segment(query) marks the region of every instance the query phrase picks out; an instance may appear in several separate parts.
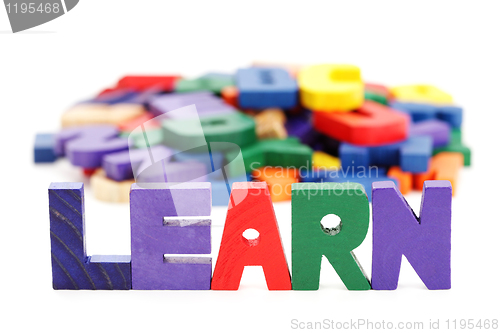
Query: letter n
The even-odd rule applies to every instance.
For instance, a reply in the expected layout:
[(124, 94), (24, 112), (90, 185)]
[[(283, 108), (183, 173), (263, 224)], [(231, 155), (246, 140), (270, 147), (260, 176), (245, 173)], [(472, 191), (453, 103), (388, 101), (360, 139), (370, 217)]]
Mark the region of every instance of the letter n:
[(428, 289), (449, 289), (451, 285), (450, 277), (451, 227), (451, 211), (452, 189), (450, 181), (426, 181), (424, 185), (421, 203), (420, 217), (416, 216), (393, 182), (386, 181), (373, 183), (372, 191), (373, 199), (373, 231), (372, 288), (379, 290), (393, 290), (397, 288), (402, 255), (406, 257)]

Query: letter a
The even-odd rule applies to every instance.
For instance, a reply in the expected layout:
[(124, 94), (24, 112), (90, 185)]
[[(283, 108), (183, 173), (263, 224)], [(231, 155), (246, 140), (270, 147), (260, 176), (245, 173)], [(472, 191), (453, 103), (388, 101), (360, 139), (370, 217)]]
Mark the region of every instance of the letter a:
[[(233, 184), (222, 240), (212, 281), (211, 290), (238, 290), (244, 266), (262, 266), (269, 290), (291, 290), (290, 274), (284, 253), (278, 226), (267, 185), (265, 182), (244, 182)], [(256, 229), (259, 233), (259, 237), (249, 240), (243, 236), (243, 232), (248, 229)]]

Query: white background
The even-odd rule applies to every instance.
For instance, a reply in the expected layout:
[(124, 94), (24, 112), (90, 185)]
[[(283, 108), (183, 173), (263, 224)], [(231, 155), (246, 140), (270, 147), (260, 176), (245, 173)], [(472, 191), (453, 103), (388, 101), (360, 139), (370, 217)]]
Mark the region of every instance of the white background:
[[(304, 2), (278, 1), (85, 1), (81, 2), (69, 13), (49, 23), (18, 34), (11, 34), (6, 12), (0, 8), (0, 87), (2, 186), (0, 220), (0, 298), (3, 308), (0, 313), (0, 330), (4, 332), (39, 332), (47, 328), (54, 332), (112, 331), (116, 332), (241, 331), (285, 332), (291, 329), (291, 320), (308, 321), (365, 319), (373, 321), (423, 321), (427, 328), (430, 319), (439, 321), (442, 330), (446, 319), (499, 319), (498, 256), (498, 149), (500, 32), (499, 3), (494, 1), (414, 1), (308, 1)], [(406, 83), (431, 83), (452, 94), (457, 103), (465, 107), (464, 140), (473, 150), (473, 167), (463, 170), (453, 205), (452, 240), (452, 290), (428, 292), (408, 263), (404, 261), (398, 291), (347, 291), (330, 266), (324, 264), (320, 291), (310, 291), (267, 292), (261, 268), (246, 269), (238, 292), (188, 291), (52, 291), (51, 284), (49, 223), (47, 189), (51, 181), (83, 181), (81, 172), (64, 161), (42, 166), (33, 164), (32, 148), (35, 133), (57, 131), (61, 114), (75, 102), (91, 96), (126, 74), (170, 74), (197, 75), (209, 71), (233, 71), (255, 60), (283, 61), (293, 63), (350, 63), (360, 66), (365, 80), (392, 85)], [(128, 254), (130, 250), (128, 206), (96, 202), (87, 186), (86, 203), (89, 254)], [(290, 257), (290, 203), (283, 203), (275, 206), (288, 261)], [(225, 216), (225, 208), (216, 208), (213, 214), (213, 243), (214, 265)], [(364, 268), (370, 274), (371, 258), (371, 234), (355, 252)], [(415, 193), (409, 196), (410, 205), (418, 211), (421, 194)]]

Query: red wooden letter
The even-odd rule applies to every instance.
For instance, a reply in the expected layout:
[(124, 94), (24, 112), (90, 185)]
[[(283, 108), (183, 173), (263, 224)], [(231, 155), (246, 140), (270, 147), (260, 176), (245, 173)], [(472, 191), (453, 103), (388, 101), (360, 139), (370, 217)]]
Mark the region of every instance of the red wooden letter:
[(313, 112), (313, 124), (316, 130), (333, 138), (353, 144), (362, 145), (378, 145), (394, 143), (402, 140), (407, 139), (410, 120), (408, 115), (372, 101), (365, 100), (364, 104), (357, 110), (350, 112)]
[[(222, 240), (213, 276), (211, 290), (238, 290), (244, 266), (262, 266), (269, 290), (291, 290), (291, 279), (282, 244), (278, 226), (267, 185), (265, 182), (244, 182), (233, 184)], [(256, 229), (260, 235), (255, 239), (249, 240), (243, 236), (243, 232), (248, 229)]]

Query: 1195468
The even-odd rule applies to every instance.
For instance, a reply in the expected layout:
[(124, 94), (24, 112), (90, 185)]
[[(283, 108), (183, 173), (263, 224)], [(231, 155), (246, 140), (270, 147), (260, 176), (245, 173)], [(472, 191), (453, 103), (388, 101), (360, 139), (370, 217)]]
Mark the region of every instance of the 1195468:
[(9, 3), (5, 4), (8, 14), (15, 13), (13, 14), (22, 13), (22, 14), (29, 13), (58, 13), (62, 10), (59, 2), (54, 2), (40, 3), (37, 7), (37, 3), (19, 3)]

